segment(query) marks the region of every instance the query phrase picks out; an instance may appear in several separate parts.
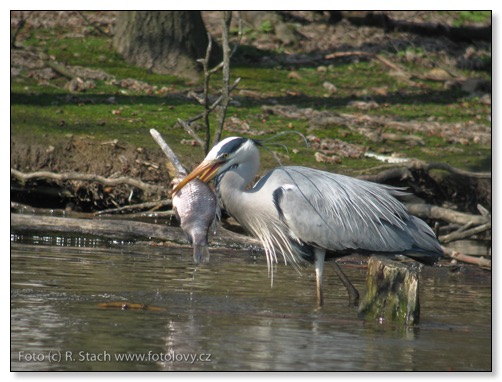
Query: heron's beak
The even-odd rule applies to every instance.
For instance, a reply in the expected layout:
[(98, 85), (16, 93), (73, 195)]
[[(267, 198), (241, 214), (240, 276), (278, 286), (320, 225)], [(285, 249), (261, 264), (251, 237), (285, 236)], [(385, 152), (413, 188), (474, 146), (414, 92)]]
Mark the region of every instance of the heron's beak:
[(210, 161), (204, 161), (198, 166), (189, 174), (176, 186), (175, 186), (173, 190), (173, 194), (182, 189), (187, 183), (196, 178), (199, 177), (200, 180), (206, 183), (210, 181), (216, 174), (221, 166), (225, 162), (220, 160), (212, 160)]

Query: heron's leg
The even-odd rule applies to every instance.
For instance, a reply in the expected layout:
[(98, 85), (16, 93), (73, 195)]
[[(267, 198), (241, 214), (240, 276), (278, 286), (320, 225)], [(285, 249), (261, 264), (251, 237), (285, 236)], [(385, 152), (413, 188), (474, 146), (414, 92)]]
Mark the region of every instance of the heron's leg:
[(315, 265), (316, 278), (317, 298), (318, 308), (322, 307), (324, 302), (323, 299), (323, 292), (322, 288), (323, 280), (322, 281), (324, 265), (325, 257), (325, 250), (317, 248), (315, 248), (314, 253), (315, 261), (314, 265)]
[(334, 267), (335, 271), (346, 288), (348, 292), (349, 296), (349, 303), (353, 305), (357, 305), (359, 298), (359, 293), (342, 270), (339, 265), (335, 260), (332, 264)]

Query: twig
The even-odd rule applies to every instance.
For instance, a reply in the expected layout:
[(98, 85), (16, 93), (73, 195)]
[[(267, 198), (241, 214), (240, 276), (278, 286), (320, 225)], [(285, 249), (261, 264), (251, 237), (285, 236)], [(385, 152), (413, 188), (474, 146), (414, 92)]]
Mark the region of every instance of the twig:
[(360, 179), (367, 180), (372, 182), (379, 183), (386, 183), (391, 180), (396, 179), (402, 180), (412, 178), (412, 175), (408, 167), (393, 167), (382, 171), (377, 174), (373, 175), (362, 175), (357, 177)]
[(190, 123), (186, 122), (179, 118), (178, 117), (178, 122), (182, 125), (186, 132), (192, 136), (192, 138), (194, 138), (198, 145), (202, 146), (200, 147), (205, 147), (205, 142), (197, 135), (195, 131), (191, 128)]
[[(384, 171), (389, 171), (389, 175), (392, 171), (396, 171), (396, 175), (400, 172), (406, 173), (406, 170), (421, 170), (428, 172), (431, 170), (443, 170), (458, 175), (480, 179), (491, 179), (492, 175), (491, 172), (471, 172), (457, 168), (445, 163), (437, 162), (426, 162), (418, 160), (410, 160), (399, 165), (391, 164), (393, 165), (388, 164), (382, 165), (368, 169), (362, 170), (365, 172), (373, 172), (376, 170), (384, 169)], [(383, 177), (387, 176), (384, 174), (378, 174), (374, 175), (362, 175), (359, 177), (369, 180), (373, 178)]]
[[(241, 12), (237, 11), (239, 18), (239, 25), (238, 38), (236, 44), (234, 45), (230, 54), (230, 59), (234, 55), (240, 45), (242, 39), (243, 31), (243, 25), (242, 21)], [(220, 70), (223, 66), (224, 65), (224, 61), (222, 61), (208, 72), (211, 74), (213, 74)]]
[(491, 214), (486, 208), (479, 204), (478, 203), (477, 208), (481, 215), (485, 217), (487, 220), (491, 220)]
[(94, 182), (98, 182), (105, 185), (112, 186), (122, 184), (124, 184), (138, 188), (148, 192), (159, 192), (162, 188), (158, 186), (151, 185), (129, 177), (123, 177), (111, 179), (94, 174), (70, 173), (64, 173), (58, 174), (50, 172), (44, 171), (29, 173), (23, 173), (15, 169), (11, 169), (11, 175), (22, 181), (26, 181), (30, 179), (39, 178), (51, 179), (63, 181), (70, 180), (76, 180)]
[(97, 216), (112, 214), (129, 210), (135, 209), (139, 209), (152, 208), (164, 206), (170, 206), (172, 203), (172, 199), (158, 201), (152, 202), (148, 202), (131, 205), (110, 209), (95, 212), (94, 215)]
[[(213, 103), (209, 108), (209, 112), (211, 112), (221, 103), (223, 99), (223, 95), (220, 95)], [(187, 119), (185, 123), (190, 124), (204, 117), (205, 113), (206, 112), (202, 112), (194, 117)], [(230, 87), (230, 91), (232, 91), (236, 88), (239, 83), (241, 79), (242, 78), (237, 78), (234, 82)]]
[(483, 216), (458, 212), (450, 209), (427, 204), (420, 204), (413, 203), (409, 204), (405, 204), (410, 214), (423, 218), (442, 220), (447, 222), (460, 224), (464, 225), (470, 223), (476, 225), (482, 225), (487, 223), (487, 219)]
[(75, 73), (68, 69), (63, 65), (51, 59), (50, 58), (46, 53), (41, 53), (40, 52), (39, 57), (44, 63), (44, 64), (48, 66), (58, 73), (71, 80), (75, 79), (79, 79), (79, 78)]
[[(178, 121), (183, 127), (196, 141), (201, 147), (205, 147), (205, 143), (195, 132), (190, 125), (194, 122), (200, 119), (205, 117), (207, 111), (205, 111), (185, 121), (179, 118), (178, 117)], [(221, 95), (209, 106), (208, 113), (212, 112), (222, 101), (224, 97)], [(230, 87), (229, 91), (234, 90), (240, 82), (241, 78), (237, 78), (234, 82)]]
[[(229, 28), (231, 21), (232, 12), (228, 11), (224, 11), (222, 21), (223, 59), (220, 63), (209, 70), (209, 63), (212, 47), (212, 38), (208, 33), (208, 44), (205, 57), (197, 61), (202, 64), (204, 73), (204, 84), (203, 97), (195, 97), (204, 107), (204, 111), (196, 116), (186, 120), (178, 119), (178, 121), (188, 133), (204, 150), (205, 154), (209, 153), (210, 143), (210, 123), (209, 116), (217, 107), (221, 105), (221, 109), (218, 118), (219, 126), (214, 132), (213, 141), (213, 145), (217, 143), (221, 138), (226, 112), (230, 99), (229, 93), (233, 91), (240, 81), (239, 77), (229, 86), (230, 66), (230, 59), (237, 49), (240, 44), (242, 36), (242, 18), (239, 18), (239, 34), (237, 43), (230, 53), (229, 40)], [(209, 82), (212, 75), (221, 69), (223, 69), (223, 83), (221, 95), (210, 105), (209, 102)], [(205, 142), (191, 127), (192, 123), (204, 117), (205, 133)]]
[(113, 216), (113, 219), (128, 220), (128, 219), (145, 218), (143, 217), (152, 218), (170, 218), (176, 215), (175, 214), (172, 210), (168, 210), (170, 211), (144, 211), (135, 213), (131, 213), (116, 215), (103, 215), (107, 218), (111, 218), (109, 217)]
[(186, 170), (172, 149), (168, 145), (157, 130), (153, 129), (149, 129), (152, 136), (159, 145), (169, 160), (173, 165), (177, 171), (179, 175), (184, 176), (188, 174)]
[(381, 55), (374, 54), (369, 52), (357, 51), (352, 52), (336, 52), (326, 55), (324, 59), (330, 59), (342, 57), (359, 56), (364, 56), (375, 59), (386, 66), (398, 73), (402, 74), (402, 79), (410, 85), (420, 87), (424, 87), (424, 85), (411, 80), (412, 77), (420, 77), (409, 73), (399, 66)]
[[(445, 163), (435, 162), (429, 162), (425, 166), (421, 164), (420, 167), (423, 167), (427, 171), (434, 169), (439, 169), (447, 171), (455, 174), (474, 178), (483, 179), (491, 179), (492, 176), (491, 172), (472, 172), (459, 169)], [(414, 162), (417, 164), (419, 162)]]
[(242, 38), (243, 34), (243, 24), (242, 20), (241, 11), (237, 11), (238, 19), (239, 19), (238, 24), (239, 22), (238, 31), (238, 36), (237, 41), (232, 50), (230, 54), (230, 59), (234, 55), (241, 43)]
[(492, 226), (490, 222), (478, 226), (471, 229), (461, 229), (452, 233), (445, 235), (441, 236), (438, 238), (440, 242), (445, 244), (453, 241), (466, 239), (480, 233), (490, 230)]
[(16, 28), (16, 30), (12, 33), (11, 38), (11, 48), (18, 48), (18, 46), (16, 46), (16, 40), (18, 35), (22, 29), (25, 25), (26, 24), (26, 20), (28, 19), (32, 12), (29, 12), (26, 18), (21, 18), (18, 22)]
[(12, 201), (10, 203), (11, 212), (15, 212), (24, 214), (39, 215), (61, 216), (68, 217), (81, 218), (85, 219), (92, 218), (93, 214), (85, 212), (81, 212), (73, 210), (69, 204), (65, 209), (46, 208), (42, 208), (34, 207)]
[(210, 112), (209, 97), (209, 85), (211, 73), (209, 71), (209, 64), (210, 56), (212, 48), (212, 39), (210, 33), (208, 33), (208, 45), (205, 58), (203, 61), (204, 79), (204, 96), (203, 101), (204, 111), (203, 115), (204, 115), (205, 128), (206, 128), (204, 152), (206, 156), (209, 151), (210, 139), (210, 123), (209, 116)]
[(372, 54), (367, 52), (361, 51), (349, 51), (345, 52), (334, 52), (327, 55), (324, 58), (328, 60), (330, 59), (337, 58), (355, 56), (372, 56)]
[(112, 35), (104, 31), (98, 26), (94, 23), (89, 20), (83, 13), (82, 11), (77, 11), (77, 13), (87, 24), (91, 26), (98, 31), (98, 32), (107, 37), (111, 37)]
[(442, 247), (444, 252), (447, 256), (456, 260), (461, 261), (466, 263), (478, 265), (479, 267), (484, 269), (491, 270), (492, 266), (491, 265), (491, 260), (486, 259), (483, 257), (476, 257), (462, 254), (447, 247)]
[(229, 43), (229, 31), (232, 15), (232, 11), (223, 11), (223, 15), (221, 24), (222, 28), (223, 67), (222, 70), (223, 77), (221, 109), (218, 117), (219, 127), (214, 131), (213, 142), (213, 146), (217, 144), (220, 141), (224, 125), (227, 110), (230, 100), (230, 89), (229, 85), (230, 75), (230, 52), (231, 54)]

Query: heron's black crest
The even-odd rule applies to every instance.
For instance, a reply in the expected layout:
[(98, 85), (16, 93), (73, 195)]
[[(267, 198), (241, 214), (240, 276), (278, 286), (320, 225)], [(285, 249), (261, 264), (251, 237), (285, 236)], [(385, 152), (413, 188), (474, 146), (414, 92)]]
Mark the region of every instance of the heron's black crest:
[(239, 137), (229, 141), (229, 142), (223, 145), (217, 153), (218, 158), (221, 154), (227, 153), (232, 153), (237, 151), (244, 143), (248, 141), (248, 139), (246, 138)]

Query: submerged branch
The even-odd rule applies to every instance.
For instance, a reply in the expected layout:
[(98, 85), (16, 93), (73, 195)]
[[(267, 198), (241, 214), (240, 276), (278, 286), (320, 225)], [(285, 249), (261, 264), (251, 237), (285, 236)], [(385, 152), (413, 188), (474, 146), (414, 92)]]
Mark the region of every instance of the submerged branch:
[[(23, 215), (19, 214), (11, 214), (11, 232), (39, 232), (47, 234), (48, 232), (71, 233), (100, 236), (112, 240), (148, 240), (155, 239), (168, 241), (183, 244), (188, 244), (186, 237), (181, 228), (159, 224), (153, 224), (137, 221), (110, 219), (87, 219), (65, 218), (46, 216)], [(260, 244), (256, 239), (229, 231), (220, 227), (218, 230), (218, 238), (214, 238), (212, 242), (224, 247), (232, 247), (239, 246), (243, 247), (250, 246), (254, 247)]]

